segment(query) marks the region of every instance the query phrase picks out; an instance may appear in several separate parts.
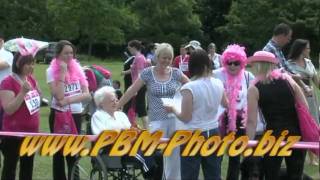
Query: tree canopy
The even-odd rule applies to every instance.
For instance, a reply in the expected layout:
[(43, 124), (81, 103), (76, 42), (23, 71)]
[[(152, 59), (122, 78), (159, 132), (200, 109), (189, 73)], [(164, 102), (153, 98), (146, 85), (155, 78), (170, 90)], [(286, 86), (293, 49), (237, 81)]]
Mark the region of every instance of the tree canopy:
[(249, 53), (261, 49), (271, 36), (273, 27), (280, 22), (288, 23), (293, 29), (293, 38), (305, 38), (310, 40), (313, 56), (319, 52), (320, 27), (320, 0), (291, 0), (287, 1), (269, 0), (263, 0), (259, 1), (251, 0), (164, 0), (77, 0), (3, 0), (0, 4), (0, 31), (6, 34), (8, 38), (12, 38), (21, 36), (48, 41), (56, 41), (60, 39), (67, 39), (73, 42), (79, 47), (87, 47), (85, 53), (91, 54), (94, 46), (98, 44), (105, 46), (105, 53), (109, 52), (116, 53), (131, 39), (137, 39), (149, 42), (169, 42), (177, 49), (182, 44), (194, 39), (199, 40), (204, 48), (211, 42), (215, 42), (220, 52), (229, 43), (239, 43), (245, 45)]

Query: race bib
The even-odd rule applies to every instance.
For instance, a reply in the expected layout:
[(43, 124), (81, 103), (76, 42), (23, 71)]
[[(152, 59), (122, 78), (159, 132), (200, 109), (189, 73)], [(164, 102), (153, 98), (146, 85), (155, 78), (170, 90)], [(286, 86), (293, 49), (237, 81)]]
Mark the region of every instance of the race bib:
[(81, 87), (79, 81), (75, 82), (69, 84), (66, 84), (65, 87), (64, 93), (66, 97), (75, 95), (81, 93)]
[(39, 111), (41, 102), (40, 100), (40, 96), (37, 90), (31, 90), (33, 91), (29, 91), (25, 96), (24, 99), (27, 107), (29, 111), (30, 115), (32, 115), (37, 112)]
[(184, 72), (188, 71), (188, 62), (180, 62), (179, 65), (179, 69)]

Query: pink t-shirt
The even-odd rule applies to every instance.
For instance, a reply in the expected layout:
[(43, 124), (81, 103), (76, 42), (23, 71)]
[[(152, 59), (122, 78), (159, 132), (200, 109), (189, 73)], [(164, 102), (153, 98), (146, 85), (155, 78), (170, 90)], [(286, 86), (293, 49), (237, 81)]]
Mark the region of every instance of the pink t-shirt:
[[(24, 101), (16, 112), (10, 115), (9, 115), (4, 112), (3, 117), (3, 126), (2, 130), (4, 131), (23, 132), (38, 132), (39, 130), (39, 111), (34, 113), (31, 115), (28, 109), (25, 101)], [(5, 78), (1, 83), (0, 88), (2, 90), (7, 90), (12, 91), (14, 92), (14, 96), (17, 96), (20, 91), (21, 87), (21, 86), (17, 80), (11, 75)], [(27, 79), (30, 84), (31, 85), (33, 90), (35, 90), (40, 94), (39, 90), (37, 88), (37, 83), (35, 79), (31, 76), (28, 76)]]
[(132, 83), (139, 77), (139, 73), (145, 68), (147, 63), (146, 59), (144, 55), (140, 53), (138, 53), (135, 57), (135, 58), (131, 66), (131, 71)]

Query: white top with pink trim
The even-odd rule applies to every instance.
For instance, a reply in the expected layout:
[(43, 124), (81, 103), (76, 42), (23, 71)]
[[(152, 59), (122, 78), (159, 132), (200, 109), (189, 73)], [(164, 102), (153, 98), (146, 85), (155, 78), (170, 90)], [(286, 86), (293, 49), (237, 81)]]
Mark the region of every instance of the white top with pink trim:
[[(69, 97), (81, 94), (82, 92), (81, 88), (80, 81), (74, 81), (76, 82), (65, 83), (64, 93), (65, 97)], [(80, 101), (79, 103), (75, 103), (71, 104), (70, 105), (71, 112), (75, 114), (80, 113), (82, 113), (83, 109), (82, 104)], [(66, 111), (69, 109), (69, 105), (63, 107), (63, 108), (57, 105), (57, 103), (56, 99), (52, 96), (51, 103), (51, 108), (61, 111)], [(47, 83), (50, 83), (54, 81), (53, 72), (52, 74), (52, 69), (49, 67), (47, 70)]]

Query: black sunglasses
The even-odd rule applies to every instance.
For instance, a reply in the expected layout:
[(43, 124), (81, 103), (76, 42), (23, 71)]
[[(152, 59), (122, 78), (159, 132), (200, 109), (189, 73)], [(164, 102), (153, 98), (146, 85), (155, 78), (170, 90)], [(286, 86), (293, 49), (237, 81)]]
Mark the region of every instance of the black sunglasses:
[(230, 65), (238, 66), (242, 63), (239, 61), (230, 61), (226, 63), (228, 64), (226, 65), (232, 66)]

